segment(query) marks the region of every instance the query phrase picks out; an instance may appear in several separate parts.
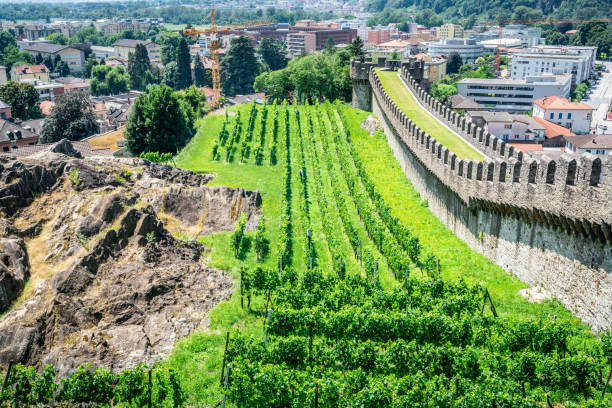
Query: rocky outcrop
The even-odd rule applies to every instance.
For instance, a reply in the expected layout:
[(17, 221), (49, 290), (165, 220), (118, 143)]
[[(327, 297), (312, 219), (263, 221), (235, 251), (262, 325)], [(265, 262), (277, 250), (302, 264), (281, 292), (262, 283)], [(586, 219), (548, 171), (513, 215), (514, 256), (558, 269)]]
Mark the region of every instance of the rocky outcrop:
[[(61, 376), (86, 363), (117, 370), (144, 362), (150, 363), (169, 354), (177, 339), (207, 326), (209, 310), (232, 293), (232, 279), (222, 271), (208, 267), (201, 255), (204, 249), (198, 242), (178, 240), (170, 233), (189, 229), (198, 235), (231, 230), (241, 212), (248, 212), (249, 227), (254, 228), (260, 213), (261, 198), (259, 193), (240, 189), (206, 186), (212, 177), (138, 159), (78, 158), (67, 156), (71, 148), (64, 143), (54, 151), (43, 152), (37, 157), (0, 163), (0, 263), (0, 312), (10, 308), (0, 319), (0, 367), (11, 361), (42, 367), (53, 363)], [(10, 305), (20, 294), (28, 278), (32, 283), (18, 306)]]
[(26, 247), (22, 238), (13, 237), (8, 237), (0, 238), (0, 311), (5, 310), (20, 294), (27, 280), (30, 276), (30, 267)]

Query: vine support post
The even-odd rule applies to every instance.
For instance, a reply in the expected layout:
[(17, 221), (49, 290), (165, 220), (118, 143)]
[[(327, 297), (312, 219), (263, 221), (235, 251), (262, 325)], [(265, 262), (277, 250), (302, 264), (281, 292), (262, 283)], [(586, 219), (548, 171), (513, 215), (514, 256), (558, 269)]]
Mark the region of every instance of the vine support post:
[(226, 394), (228, 383), (230, 367), (230, 366), (228, 363), (227, 369), (224, 370), (224, 377), (222, 380), (223, 385), (224, 389), (224, 393), (222, 401), (222, 407), (225, 408), (226, 404)]
[(405, 270), (404, 283), (404, 287), (407, 288), (409, 273), (409, 265), (410, 264), (406, 263)]
[(152, 369), (149, 369), (148, 374), (148, 405), (147, 403), (148, 408), (151, 408), (152, 406)]
[(243, 271), (241, 268), (240, 275), (240, 286), (241, 306), (242, 310), (244, 308), (243, 299)]
[(440, 268), (439, 259), (436, 258), (436, 261), (437, 275), (438, 280), (440, 277)]
[(0, 396), (1, 398), (4, 393), (4, 391), (8, 383), (9, 378), (14, 364), (13, 360), (9, 361), (8, 369), (3, 382), (2, 387), (0, 390)]
[(318, 408), (318, 381), (315, 385), (315, 395), (314, 404), (314, 408)]
[(610, 369), (605, 383), (604, 386), (603, 391), (602, 389), (601, 399), (603, 399), (607, 390), (607, 387), (612, 377), (612, 357), (610, 357), (609, 360), (610, 365)]
[(224, 351), (222, 361), (221, 379), (220, 380), (222, 386), (223, 384), (223, 378), (225, 369), (226, 359), (226, 355), (228, 347), (230, 335), (230, 333), (228, 330), (226, 333), (226, 338)]
[(312, 365), (312, 356), (313, 336), (313, 323), (311, 322), (309, 326), (309, 363), (311, 367)]
[(270, 299), (270, 288), (269, 288), (267, 293), (266, 306), (266, 315), (268, 312), (269, 305)]
[(272, 312), (273, 311), (269, 310), (267, 316), (264, 333), (264, 346), (267, 347), (268, 331), (268, 329), (271, 317)]

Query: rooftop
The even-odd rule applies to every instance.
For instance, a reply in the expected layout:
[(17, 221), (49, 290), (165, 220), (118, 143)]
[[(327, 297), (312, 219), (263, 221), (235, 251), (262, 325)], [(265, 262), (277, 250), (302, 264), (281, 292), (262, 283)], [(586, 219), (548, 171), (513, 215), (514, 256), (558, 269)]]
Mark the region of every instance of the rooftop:
[(571, 74), (566, 74), (562, 75), (545, 75), (534, 77), (530, 77), (530, 80), (521, 80), (498, 78), (465, 78), (458, 82), (460, 83), (473, 84), (505, 85), (527, 85), (525, 84), (534, 85), (563, 85), (569, 80), (571, 80)]
[(566, 137), (566, 140), (573, 145), (579, 148), (586, 149), (612, 149), (612, 134), (604, 134), (600, 135), (588, 134), (586, 135), (581, 135)]
[(46, 43), (39, 42), (37, 43), (33, 43), (23, 48), (25, 51), (34, 52), (39, 52), (43, 53), (54, 54), (67, 48), (69, 48), (68, 46)]
[(37, 65), (18, 64), (20, 65), (14, 65), (13, 68), (19, 75), (29, 74), (50, 73), (49, 69), (44, 65), (43, 64)]
[(398, 49), (408, 47), (414, 44), (413, 43), (413, 42), (406, 40), (392, 40), (390, 41), (378, 44), (378, 47), (383, 48), (396, 48)]
[(575, 136), (575, 134), (569, 129), (557, 124), (548, 121), (542, 118), (538, 117), (533, 117), (532, 119), (537, 122), (544, 127), (545, 131), (545, 139), (551, 139), (560, 136)]
[(581, 102), (572, 102), (567, 99), (563, 97), (555, 96), (549, 96), (551, 97), (546, 97), (534, 101), (534, 104), (539, 106), (545, 109), (551, 109), (574, 110), (595, 110), (590, 106)]
[(121, 47), (125, 47), (134, 48), (139, 44), (145, 45), (145, 46), (149, 44), (156, 44), (151, 41), (127, 39), (121, 39), (114, 44), (115, 47), (119, 46)]
[(512, 141), (514, 142), (507, 142), (507, 145), (514, 147), (515, 150), (518, 150), (524, 153), (524, 152), (531, 151), (542, 151), (543, 149), (543, 145), (538, 143), (528, 142)]
[(449, 97), (452, 109), (471, 110), (482, 110), (484, 107), (472, 99), (458, 94)]
[(25, 129), (19, 125), (10, 121), (6, 120), (0, 119), (0, 142), (11, 142), (16, 140), (20, 140), (35, 139), (34, 141), (38, 140), (38, 135), (30, 131)]

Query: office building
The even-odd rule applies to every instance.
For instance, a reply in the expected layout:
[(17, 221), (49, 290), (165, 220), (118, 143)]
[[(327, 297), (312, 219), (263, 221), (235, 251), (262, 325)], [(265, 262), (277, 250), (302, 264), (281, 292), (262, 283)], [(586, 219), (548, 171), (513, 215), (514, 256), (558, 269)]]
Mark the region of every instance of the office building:
[(433, 57), (448, 56), (453, 53), (458, 53), (464, 63), (473, 63), (479, 57), (484, 56), (484, 47), (476, 42), (475, 40), (454, 38), (455, 39), (445, 39), (435, 42), (430, 42), (428, 45), (428, 54)]
[(488, 110), (514, 112), (525, 112), (532, 108), (533, 101), (548, 96), (556, 96), (569, 97), (571, 82), (571, 74), (551, 75), (528, 77), (524, 80), (465, 78), (458, 83), (458, 94), (474, 99), (478, 103), (482, 105)]
[(572, 74), (572, 82), (576, 85), (582, 82), (590, 77), (594, 64), (597, 47), (569, 47), (545, 46), (543, 47), (536, 47), (512, 54), (511, 59), (510, 75), (511, 79), (523, 79), (528, 76), (551, 74), (555, 75), (568, 74)]
[(464, 30), (462, 26), (455, 24), (450, 23), (440, 26), (437, 30), (437, 39), (445, 39), (464, 38)]

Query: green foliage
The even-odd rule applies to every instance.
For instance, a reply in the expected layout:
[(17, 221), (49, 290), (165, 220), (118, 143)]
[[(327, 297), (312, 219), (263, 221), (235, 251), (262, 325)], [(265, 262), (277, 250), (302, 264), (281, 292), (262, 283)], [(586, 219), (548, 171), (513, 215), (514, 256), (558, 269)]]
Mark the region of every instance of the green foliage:
[(579, 84), (572, 92), (571, 97), (572, 101), (577, 102), (581, 101), (585, 96), (587, 93), (590, 86), (590, 82), (589, 80), (585, 80), (585, 81)]
[(173, 61), (176, 62), (179, 47), (182, 37), (180, 34), (173, 32), (164, 32), (158, 36), (157, 40), (160, 45), (161, 51), (161, 61), (164, 66)]
[(286, 67), (288, 62), (286, 46), (276, 39), (265, 37), (261, 41), (257, 51), (261, 56), (263, 61), (271, 71), (274, 71), (282, 69)]
[(75, 140), (80, 140), (96, 133), (100, 130), (94, 114), (89, 108), (89, 97), (84, 92), (76, 91), (62, 95), (58, 100), (50, 115), (46, 117), (42, 128), (40, 140), (41, 143), (50, 143), (58, 141), (62, 139)]
[(107, 65), (96, 65), (91, 67), (90, 79), (90, 87), (92, 95), (113, 95), (126, 92), (128, 91), (129, 77), (122, 66), (111, 67)]
[(59, 33), (53, 33), (47, 37), (47, 40), (51, 41), (52, 43), (62, 45), (66, 45), (69, 43), (69, 39), (65, 34)]
[(250, 38), (242, 35), (232, 39), (229, 50), (221, 62), (220, 66), (221, 84), (224, 94), (228, 96), (233, 96), (237, 94), (249, 94), (253, 92), (253, 85), (256, 76), (260, 70), (260, 65), (255, 56), (254, 48), (252, 47)]
[(257, 258), (258, 261), (262, 261), (265, 257), (268, 251), (269, 245), (269, 241), (266, 236), (265, 231), (265, 218), (262, 214), (259, 219), (257, 225), (255, 236), (255, 242), (254, 247)]
[(147, 152), (142, 152), (139, 157), (155, 163), (161, 163), (169, 161), (172, 159), (172, 153), (160, 153), (156, 151), (151, 151)]
[(431, 88), (431, 92), (433, 97), (440, 101), (445, 101), (449, 97), (453, 95), (457, 94), (458, 91), (456, 86), (437, 82), (434, 82)]
[(352, 42), (347, 48), (351, 56), (351, 57), (356, 58), (362, 61), (364, 60), (365, 54), (364, 48), (365, 46), (363, 40), (358, 36), (356, 36), (354, 40)]
[(234, 251), (234, 255), (237, 259), (242, 248), (245, 230), (246, 224), (248, 217), (248, 213), (241, 213), (235, 227), (235, 229), (231, 237), (232, 247)]
[(24, 120), (28, 119), (36, 116), (32, 114), (35, 113), (39, 102), (39, 95), (33, 84), (27, 83), (20, 83), (13, 81), (9, 81), (5, 84), (0, 86), (0, 98), (11, 107), (11, 116)]
[(130, 53), (128, 59), (128, 72), (130, 79), (130, 88), (143, 91), (148, 84), (154, 83), (153, 78), (152, 69), (147, 51), (145, 46), (141, 44), (137, 44), (134, 53)]
[(460, 72), (460, 68), (462, 67), (463, 63), (461, 58), (457, 52), (452, 52), (449, 56), (446, 70), (448, 74), (451, 74)]
[(180, 379), (173, 370), (151, 369), (142, 363), (135, 368), (123, 370), (120, 374), (114, 374), (105, 369), (93, 369), (90, 365), (82, 366), (68, 377), (60, 380), (55, 378), (56, 374), (53, 366), (47, 366), (40, 374), (35, 371), (33, 367), (15, 366), (7, 380), (5, 389), (1, 400), (12, 406), (51, 406), (52, 401), (59, 406), (110, 406), (118, 403), (128, 407), (146, 407), (150, 396), (154, 406), (163, 406), (180, 407), (184, 406), (185, 398)]
[(78, 168), (75, 167), (71, 169), (69, 173), (69, 179), (72, 183), (72, 184), (76, 186), (80, 185), (81, 181), (79, 172)]
[(195, 55), (193, 59), (194, 61), (194, 84), (198, 87), (208, 86), (211, 87), (212, 85), (212, 77), (210, 76), (207, 77), (205, 68), (200, 57)]
[(187, 114), (176, 93), (170, 88), (164, 85), (149, 87), (146, 92), (141, 93), (134, 103), (130, 117), (126, 125), (126, 148), (135, 155), (145, 152), (175, 153), (183, 147), (194, 134), (194, 130)]
[(192, 76), (190, 64), (191, 62), (191, 57), (189, 53), (189, 48), (185, 39), (181, 38), (179, 41), (178, 46), (176, 53), (176, 65), (177, 67), (174, 80), (175, 89), (184, 89), (188, 87), (192, 84)]
[(287, 69), (281, 69), (281, 70), (269, 72), (264, 72), (256, 77), (253, 87), (256, 92), (264, 92), (268, 98), (281, 100), (286, 99), (290, 99), (295, 89), (295, 85), (291, 77), (291, 71)]

